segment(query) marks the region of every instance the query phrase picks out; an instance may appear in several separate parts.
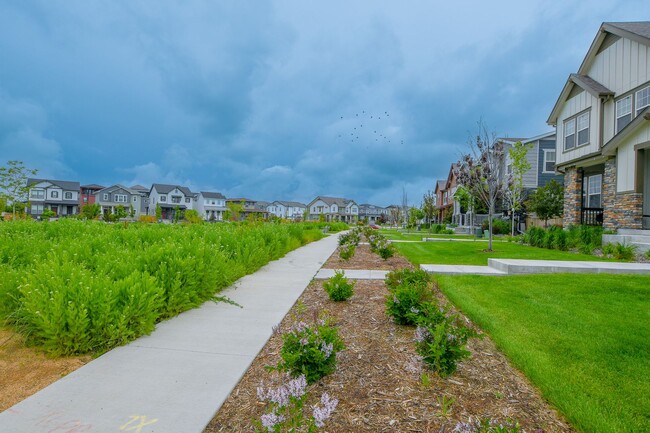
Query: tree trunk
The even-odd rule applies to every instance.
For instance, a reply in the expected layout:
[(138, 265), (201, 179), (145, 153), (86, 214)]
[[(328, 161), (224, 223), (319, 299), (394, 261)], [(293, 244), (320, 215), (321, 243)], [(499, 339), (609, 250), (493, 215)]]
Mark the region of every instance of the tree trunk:
[(492, 251), (492, 240), (493, 242), (492, 235), (492, 216), (493, 218), (492, 211), (492, 207), (490, 207), (488, 211), (488, 229), (489, 233), (488, 234), (488, 251)]
[(515, 210), (513, 207), (512, 211), (511, 220), (511, 236), (513, 236), (514, 238), (515, 233), (515, 229), (514, 214)]

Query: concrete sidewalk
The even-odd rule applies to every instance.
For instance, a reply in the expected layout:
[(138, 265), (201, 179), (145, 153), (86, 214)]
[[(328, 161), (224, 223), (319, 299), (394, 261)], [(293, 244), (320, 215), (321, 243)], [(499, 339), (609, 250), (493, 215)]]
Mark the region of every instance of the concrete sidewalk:
[(215, 304), (211, 302), (160, 324), (150, 336), (142, 337), (128, 345), (112, 350), (11, 408), (0, 414), (0, 433), (83, 433), (87, 432), (184, 433), (201, 433), (205, 427), (236, 385), (271, 335), (273, 326), (281, 321), (327, 259), (337, 248), (338, 235), (332, 235), (287, 254), (284, 258), (272, 262), (253, 274), (242, 278), (222, 293), (244, 307), (242, 308), (224, 303)]
[(448, 275), (461, 275), (465, 274), (498, 276), (524, 274), (582, 273), (587, 274), (650, 274), (650, 263), (627, 263), (615, 262), (581, 261), (537, 260), (503, 259), (495, 259), (489, 258), (487, 266), (438, 265), (422, 264), (420, 268), (430, 273)]
[[(390, 271), (382, 270), (351, 270), (343, 270), (346, 277), (351, 279), (368, 280), (384, 280), (386, 276)], [(334, 276), (336, 271), (335, 269), (328, 269), (324, 268), (319, 270), (314, 279), (321, 280), (328, 279)]]

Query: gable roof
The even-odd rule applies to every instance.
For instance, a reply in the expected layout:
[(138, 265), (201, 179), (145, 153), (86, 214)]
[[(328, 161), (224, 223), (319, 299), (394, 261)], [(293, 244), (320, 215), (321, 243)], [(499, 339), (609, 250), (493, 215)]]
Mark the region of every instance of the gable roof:
[(100, 190), (95, 192), (96, 195), (99, 195), (105, 192), (110, 191), (114, 191), (118, 189), (121, 189), (127, 192), (132, 195), (138, 195), (142, 192), (141, 191), (133, 190), (133, 189), (120, 184), (116, 184), (111, 186), (103, 188)]
[(80, 191), (80, 182), (69, 181), (53, 180), (49, 179), (27, 178), (27, 186), (29, 186), (43, 182), (48, 182), (54, 185), (59, 187), (64, 190), (73, 191)]
[(278, 203), (283, 206), (288, 207), (302, 207), (304, 208), (308, 207), (304, 204), (299, 202), (289, 201), (276, 201), (272, 203)]
[(191, 197), (195, 195), (186, 187), (175, 185), (162, 184), (158, 184), (154, 183), (152, 186), (152, 189), (156, 189), (157, 193), (166, 194), (176, 189), (180, 190), (185, 196)]
[(138, 184), (137, 184), (130, 187), (132, 190), (143, 192), (147, 192), (151, 189)]
[(446, 180), (438, 180), (436, 183), (436, 187), (434, 192), (440, 191), (444, 191), (446, 187)]
[(84, 189), (99, 190), (103, 189), (106, 187), (96, 184), (90, 184), (86, 185), (81, 185), (80, 188)]
[(639, 113), (635, 118), (613, 137), (602, 147), (602, 155), (615, 155), (617, 148), (621, 142), (640, 127), (643, 125), (650, 127), (650, 107), (647, 107)]
[(218, 192), (207, 192), (201, 191), (200, 194), (205, 198), (221, 199), (225, 199), (225, 196), (222, 194)]
[(629, 39), (645, 45), (650, 46), (650, 21), (641, 21), (639, 22), (603, 22), (600, 27), (592, 43), (577, 72), (570, 75), (547, 121), (548, 124), (553, 125), (556, 123), (559, 110), (566, 100), (572, 89), (577, 85), (597, 97), (603, 97), (614, 96), (613, 92), (586, 75), (596, 56), (600, 51), (609, 36), (621, 37)]
[(354, 201), (349, 199), (344, 198), (330, 197), (318, 196), (314, 201), (319, 199), (331, 206), (331, 205), (336, 204), (336, 205), (345, 207), (352, 202)]

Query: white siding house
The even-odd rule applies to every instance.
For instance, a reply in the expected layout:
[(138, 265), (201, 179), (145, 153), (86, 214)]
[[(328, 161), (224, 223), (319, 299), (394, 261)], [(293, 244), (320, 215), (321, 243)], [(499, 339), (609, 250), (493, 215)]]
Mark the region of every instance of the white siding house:
[(293, 220), (295, 221), (303, 219), (305, 211), (307, 207), (305, 204), (299, 202), (285, 201), (274, 201), (267, 206), (267, 212), (280, 218)]
[(44, 210), (49, 210), (60, 216), (74, 215), (79, 213), (80, 182), (39, 179), (29, 178), (26, 183), (29, 188), (29, 214), (35, 217), (40, 217)]
[(147, 210), (147, 215), (155, 215), (157, 206), (161, 207), (162, 220), (168, 220), (174, 219), (176, 209), (184, 211), (195, 207), (196, 194), (192, 193), (187, 187), (163, 184), (153, 184), (149, 192), (149, 206)]
[(557, 134), (556, 167), (565, 175), (565, 224), (601, 224), (609, 229), (625, 228), (632, 229), (650, 228), (650, 22), (602, 23), (577, 73), (570, 75), (547, 122), (556, 127)]
[(320, 219), (321, 214), (326, 221), (332, 221), (355, 222), (358, 220), (359, 212), (359, 206), (352, 200), (343, 198), (339, 198), (318, 196), (307, 206), (309, 210), (309, 220), (316, 221)]
[(224, 213), (227, 209), (225, 196), (217, 192), (199, 192), (197, 196), (196, 205), (196, 209), (204, 220), (209, 221), (223, 221), (223, 217)]

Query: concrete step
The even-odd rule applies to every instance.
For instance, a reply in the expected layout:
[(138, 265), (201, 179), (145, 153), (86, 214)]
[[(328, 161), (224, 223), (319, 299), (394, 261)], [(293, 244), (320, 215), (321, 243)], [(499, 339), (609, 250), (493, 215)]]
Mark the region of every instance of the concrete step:
[(623, 235), (635, 235), (650, 236), (650, 230), (634, 229), (618, 229), (616, 234)]
[(598, 274), (602, 273), (619, 274), (650, 274), (650, 264), (644, 263), (599, 262), (597, 261), (570, 261), (536, 260), (496, 259), (488, 259), (488, 266), (505, 273), (509, 275), (526, 274), (576, 273), (581, 273)]
[(646, 235), (636, 234), (618, 234), (614, 235), (610, 234), (604, 234), (602, 237), (602, 241), (603, 245), (610, 244), (610, 243), (614, 244), (618, 243), (622, 244), (643, 243), (650, 243), (650, 234)]
[(506, 275), (505, 273), (496, 269), (486, 266), (460, 265), (444, 265), (422, 264), (420, 268), (431, 274), (450, 275), (469, 275), (467, 274), (476, 275), (501, 276)]
[(639, 254), (644, 254), (649, 251), (650, 251), (650, 240), (649, 238), (649, 242), (632, 242), (631, 245), (633, 245), (637, 247), (637, 251), (635, 251)]

